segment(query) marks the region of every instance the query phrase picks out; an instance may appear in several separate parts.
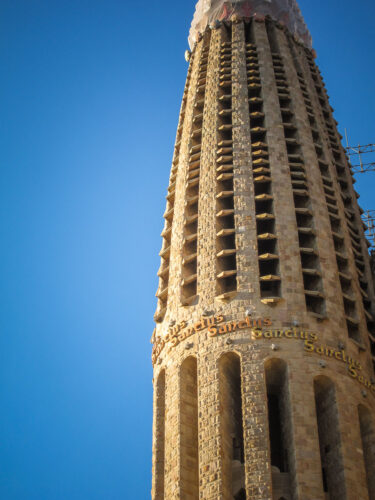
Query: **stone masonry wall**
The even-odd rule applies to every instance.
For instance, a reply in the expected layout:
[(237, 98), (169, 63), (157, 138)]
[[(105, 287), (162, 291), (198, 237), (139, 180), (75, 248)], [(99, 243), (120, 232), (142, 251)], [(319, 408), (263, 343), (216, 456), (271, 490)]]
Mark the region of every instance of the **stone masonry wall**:
[[(337, 417), (333, 449), (339, 449), (343, 465), (338, 474), (342, 500), (374, 500), (367, 484), (374, 484), (375, 466), (370, 452), (373, 436), (371, 421), (375, 408), (375, 383), (368, 331), (374, 292), (368, 257), (364, 253), (366, 278), (369, 284), (369, 298), (364, 303), (344, 203), (332, 160), (329, 166), (344, 232), (344, 246), (347, 252), (353, 298), (343, 298), (329, 213), (305, 98), (310, 98), (326, 156), (331, 159), (324, 117), (310, 72), (309, 52), (277, 24), (272, 24), (285, 71), (303, 155), (314, 223), (315, 247), (311, 250), (319, 256), (325, 314), (315, 314), (307, 310), (298, 232), (288, 156), (273, 64), (273, 56), (266, 24), (274, 21), (267, 20), (238, 20), (212, 29), (195, 45), (180, 141), (171, 236), (167, 304), (153, 334), (154, 396), (153, 500), (232, 500), (229, 452), (231, 437), (227, 405), (223, 406), (228, 390), (220, 395), (220, 388), (226, 387), (220, 374), (220, 358), (227, 353), (237, 353), (241, 363), (242, 413), (246, 499), (255, 500), (279, 500), (273, 493), (265, 367), (274, 359), (282, 360), (287, 366), (286, 392), (289, 396), (282, 409), (288, 420), (287, 434), (291, 453), (291, 500), (326, 500), (322, 476), (321, 439), (319, 443), (318, 421), (325, 423), (323, 412), (333, 412), (328, 398), (316, 401), (314, 389), (323, 376), (334, 386)], [(272, 197), (279, 262), (280, 296), (268, 302), (261, 298), (254, 182), (246, 57), (249, 29), (257, 50), (264, 120), (267, 135)], [(218, 298), (216, 259), (217, 247), (216, 221), (218, 118), (219, 100), (221, 95), (219, 62), (228, 41), (231, 48), (231, 114), (233, 143), (226, 154), (232, 157), (236, 260), (236, 291), (225, 300)], [(200, 61), (204, 45), (209, 48), (205, 84), (200, 161), (197, 249), (197, 296), (190, 305), (182, 305), (182, 255), (185, 236), (186, 183), (188, 175)], [(349, 338), (344, 300), (354, 300), (357, 307), (359, 339)], [(197, 434), (189, 445), (185, 437), (196, 433), (189, 423), (197, 417)], [(189, 371), (181, 368), (185, 360), (194, 357), (197, 363), (188, 361)], [(366, 425), (359, 419), (358, 406), (366, 417)], [(355, 205), (355, 220), (358, 226), (359, 207)], [(302, 76), (306, 82), (307, 92), (300, 86)], [(199, 474), (194, 474), (195, 466), (196, 460), (197, 456)], [(350, 183), (349, 189), (355, 200), (356, 196)], [(366, 243), (361, 229), (362, 247)], [(326, 447), (333, 444), (325, 437)], [(196, 376), (197, 388), (191, 387)]]

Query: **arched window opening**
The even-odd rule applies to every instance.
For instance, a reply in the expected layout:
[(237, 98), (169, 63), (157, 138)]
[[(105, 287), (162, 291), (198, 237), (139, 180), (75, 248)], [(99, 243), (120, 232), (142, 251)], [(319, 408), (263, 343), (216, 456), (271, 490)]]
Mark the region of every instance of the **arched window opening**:
[(375, 499), (375, 431), (374, 422), (370, 410), (363, 405), (359, 405), (358, 409), (360, 428), (362, 442), (363, 454), (365, 466), (368, 490), (370, 500)]
[(223, 498), (231, 498), (235, 495), (235, 500), (242, 490), (245, 496), (239, 496), (238, 499), (246, 498), (245, 488), (244, 459), (244, 449), (242, 407), (241, 365), (239, 356), (233, 353), (229, 353), (222, 356), (219, 361), (219, 386), (220, 408), (220, 420), (223, 456)]
[(269, 429), (271, 449), (271, 462), (272, 466), (277, 467), (280, 472), (288, 472), (288, 463), (286, 451), (283, 444), (283, 436), (279, 398), (278, 394), (267, 393), (269, 417)]
[(238, 493), (239, 494), (235, 495), (234, 500), (246, 500), (246, 493), (245, 489), (242, 488)]
[(181, 366), (180, 377), (180, 434), (181, 468), (180, 472), (181, 476), (181, 498), (189, 498), (194, 499), (199, 497), (199, 472), (198, 441), (198, 390), (197, 367), (197, 360), (193, 357), (186, 358)]
[(164, 500), (164, 492), (165, 448), (165, 370), (162, 370), (157, 378), (156, 389), (156, 408), (155, 415), (156, 413), (155, 432), (155, 477), (155, 500)]
[(285, 361), (278, 359), (271, 359), (266, 362), (265, 368), (268, 408), (268, 419), (269, 437), (271, 456), (272, 475), (273, 491), (276, 499), (281, 495), (285, 495), (289, 499), (291, 491), (291, 472), (295, 475), (295, 469), (293, 459), (293, 438), (291, 412), (288, 378), (288, 370)]
[(345, 483), (344, 471), (341, 447), (341, 437), (339, 427), (339, 422), (335, 387), (333, 382), (328, 377), (320, 376), (314, 380), (314, 388), (318, 429), (320, 451), (322, 470), (323, 488), (325, 493), (329, 495), (329, 500), (345, 500), (347, 497)]

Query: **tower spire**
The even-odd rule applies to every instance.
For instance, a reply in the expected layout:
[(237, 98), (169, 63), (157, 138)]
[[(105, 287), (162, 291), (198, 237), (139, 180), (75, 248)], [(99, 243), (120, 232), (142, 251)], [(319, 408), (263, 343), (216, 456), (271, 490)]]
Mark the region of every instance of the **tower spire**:
[(225, 0), (199, 0), (197, 4), (190, 31), (189, 38), (189, 45), (192, 48), (208, 25), (214, 25), (219, 22), (231, 20), (235, 17), (246, 18), (256, 17), (261, 18), (268, 16), (288, 27), (289, 31), (301, 41), (310, 49), (312, 45), (312, 39), (296, 0), (233, 0), (229, 1)]

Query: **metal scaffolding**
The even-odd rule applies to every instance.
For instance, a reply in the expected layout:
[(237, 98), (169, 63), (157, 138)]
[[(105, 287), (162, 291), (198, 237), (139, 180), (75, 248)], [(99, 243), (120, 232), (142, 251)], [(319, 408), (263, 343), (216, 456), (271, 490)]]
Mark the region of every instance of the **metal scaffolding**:
[(357, 156), (356, 160), (357, 164), (353, 165), (351, 163), (351, 168), (354, 174), (359, 173), (363, 173), (375, 171), (375, 162), (366, 162), (364, 163), (362, 159), (362, 155), (367, 154), (375, 154), (375, 144), (367, 144), (369, 145), (348, 146), (345, 148), (348, 156), (351, 157)]
[[(350, 166), (354, 174), (371, 172), (375, 172), (375, 144), (373, 143), (365, 145), (351, 146), (348, 145), (348, 137), (345, 129), (347, 147), (345, 149), (350, 161)], [(375, 210), (367, 210), (362, 215), (362, 220), (366, 226), (365, 235), (370, 244), (369, 252), (373, 255), (375, 255)], [(374, 161), (369, 161), (363, 162), (362, 156), (365, 154)], [(355, 158), (356, 164), (352, 165), (352, 158)]]
[(362, 218), (362, 219), (366, 226), (367, 227), (365, 231), (366, 236), (371, 245), (370, 249), (373, 251), (375, 250), (375, 210), (368, 210), (363, 213)]

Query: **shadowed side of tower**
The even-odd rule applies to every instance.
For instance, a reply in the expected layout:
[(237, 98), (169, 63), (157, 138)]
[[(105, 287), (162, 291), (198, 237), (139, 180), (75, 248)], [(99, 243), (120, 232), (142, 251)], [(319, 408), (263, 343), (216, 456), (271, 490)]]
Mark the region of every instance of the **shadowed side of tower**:
[(375, 498), (374, 357), (375, 353), (374, 288), (370, 262), (350, 167), (342, 146), (324, 85), (310, 46), (310, 37), (295, 1), (218, 2), (199, 2), (190, 35), (193, 45), (181, 108), (166, 206), (153, 343), (154, 384), (153, 499), (343, 500)]

